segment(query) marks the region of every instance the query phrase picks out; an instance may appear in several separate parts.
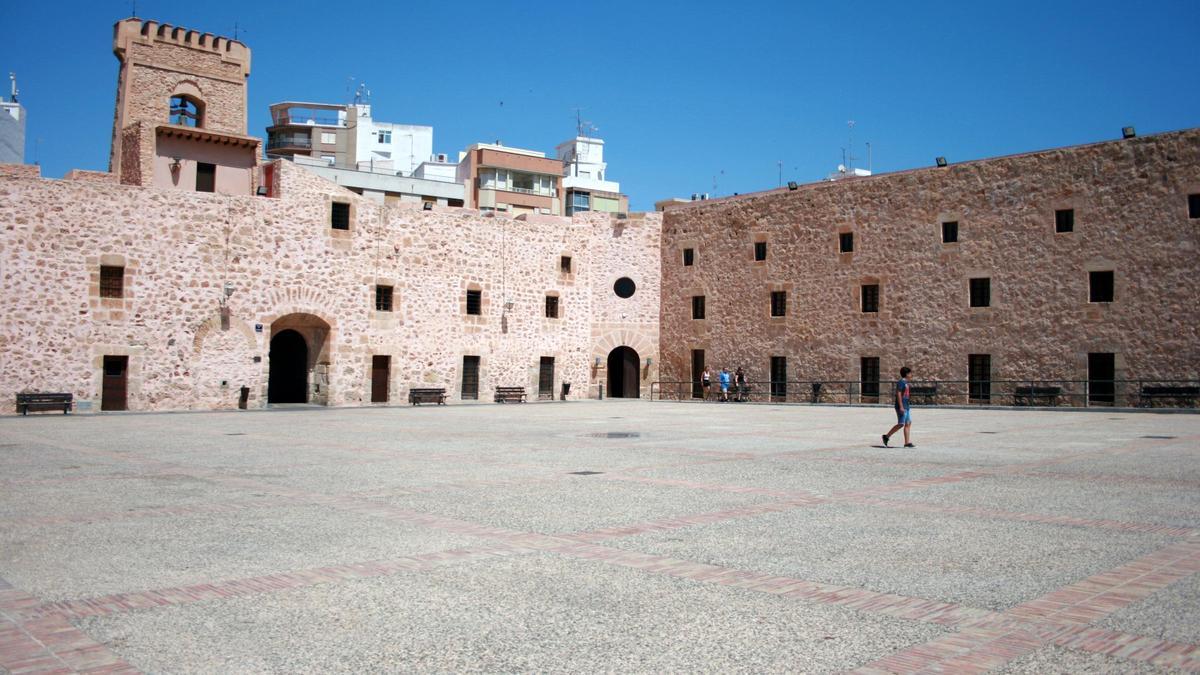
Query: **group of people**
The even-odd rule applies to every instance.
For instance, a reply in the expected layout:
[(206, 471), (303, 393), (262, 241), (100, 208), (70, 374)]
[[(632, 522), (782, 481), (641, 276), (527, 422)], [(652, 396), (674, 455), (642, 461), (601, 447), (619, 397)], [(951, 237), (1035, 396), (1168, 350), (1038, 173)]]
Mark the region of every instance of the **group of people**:
[[(911, 412), (910, 399), (911, 387), (909, 383), (909, 377), (912, 371), (906, 366), (900, 369), (900, 378), (896, 384), (894, 394), (894, 406), (898, 422), (886, 433), (881, 436), (884, 447), (889, 447), (889, 442), (892, 436), (902, 429), (905, 448), (916, 448), (911, 441)], [(743, 369), (739, 367), (732, 376), (727, 368), (723, 367), (718, 375), (719, 393), (718, 401), (746, 401), (749, 390)], [(712, 373), (706, 366), (701, 375), (701, 383), (704, 399), (709, 400), (712, 383)]]
[[(728, 368), (723, 367), (718, 375), (719, 393), (718, 400), (723, 402), (734, 401), (744, 401), (748, 400), (749, 389), (743, 369), (739, 367), (734, 374), (730, 374)], [(705, 401), (709, 399), (712, 385), (712, 373), (706, 366), (701, 375), (701, 384)]]

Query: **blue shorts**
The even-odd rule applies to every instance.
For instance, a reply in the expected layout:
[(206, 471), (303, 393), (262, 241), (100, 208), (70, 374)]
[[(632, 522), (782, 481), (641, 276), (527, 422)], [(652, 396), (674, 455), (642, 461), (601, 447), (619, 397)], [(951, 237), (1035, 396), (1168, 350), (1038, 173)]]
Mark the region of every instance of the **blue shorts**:
[(912, 420), (911, 419), (911, 408), (906, 409), (902, 410), (898, 408), (896, 409), (897, 419), (897, 424), (910, 424)]

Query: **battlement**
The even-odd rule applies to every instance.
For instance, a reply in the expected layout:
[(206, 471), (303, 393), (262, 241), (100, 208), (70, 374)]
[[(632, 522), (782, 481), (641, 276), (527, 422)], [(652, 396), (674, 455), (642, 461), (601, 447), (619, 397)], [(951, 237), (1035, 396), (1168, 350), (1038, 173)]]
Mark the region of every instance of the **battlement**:
[(250, 71), (250, 49), (242, 42), (225, 37), (156, 21), (128, 18), (115, 23), (113, 49), (114, 53), (120, 60), (125, 61), (131, 43), (138, 42), (145, 44), (164, 43), (219, 55), (224, 61), (242, 64), (243, 76), (248, 76)]

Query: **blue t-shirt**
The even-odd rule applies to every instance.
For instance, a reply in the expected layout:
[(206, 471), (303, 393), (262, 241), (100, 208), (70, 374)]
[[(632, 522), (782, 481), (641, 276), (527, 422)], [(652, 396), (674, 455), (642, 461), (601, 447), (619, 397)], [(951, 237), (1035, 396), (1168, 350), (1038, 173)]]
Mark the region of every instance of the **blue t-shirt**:
[(907, 410), (909, 407), (909, 399), (910, 389), (909, 384), (906, 378), (901, 378), (896, 384), (896, 392), (900, 394), (903, 403), (902, 407), (898, 402), (895, 406), (897, 410)]
[(726, 371), (722, 371), (719, 376), (721, 386), (727, 387), (730, 383), (730, 374)]

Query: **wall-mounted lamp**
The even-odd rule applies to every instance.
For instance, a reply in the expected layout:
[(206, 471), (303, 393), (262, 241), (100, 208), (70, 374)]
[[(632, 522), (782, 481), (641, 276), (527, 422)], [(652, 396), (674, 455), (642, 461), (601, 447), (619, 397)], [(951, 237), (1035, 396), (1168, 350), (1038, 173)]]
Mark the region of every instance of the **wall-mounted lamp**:
[(651, 357), (647, 357), (645, 361), (646, 361), (646, 367), (649, 368), (652, 364), (653, 362)]
[(935, 162), (936, 160), (936, 166), (943, 168), (947, 166), (947, 159), (943, 156), (937, 156)]
[(231, 297), (235, 289), (234, 285), (230, 281), (226, 281), (223, 286), (223, 291), (226, 298)]
[(172, 173), (178, 173), (181, 168), (181, 157), (173, 157), (171, 162), (169, 168)]
[(256, 192), (257, 196), (261, 196), (264, 197), (269, 196), (269, 190), (268, 186), (264, 185), (257, 186)]
[(789, 191), (794, 191), (798, 189), (798, 184), (794, 181), (789, 181), (787, 184)]
[(432, 211), (433, 209), (433, 203), (431, 202), (424, 202), (423, 206), (423, 210), (426, 211)]
[(601, 358), (599, 357), (595, 357), (594, 362), (594, 367), (598, 369), (601, 365)]
[(1136, 137), (1136, 132), (1134, 126), (1127, 126), (1122, 128), (1122, 137), (1125, 139), (1130, 139)]

